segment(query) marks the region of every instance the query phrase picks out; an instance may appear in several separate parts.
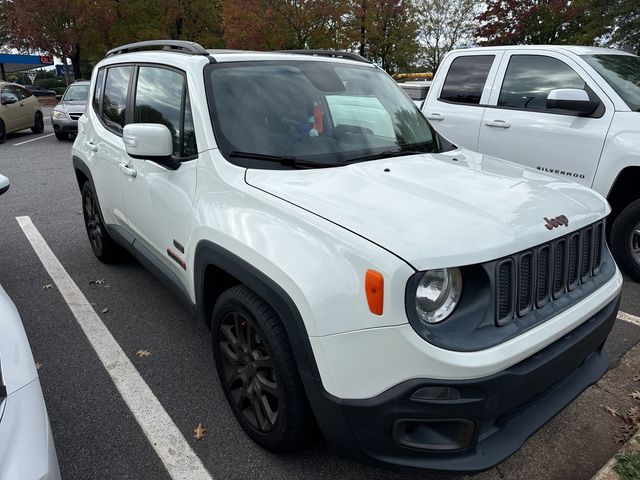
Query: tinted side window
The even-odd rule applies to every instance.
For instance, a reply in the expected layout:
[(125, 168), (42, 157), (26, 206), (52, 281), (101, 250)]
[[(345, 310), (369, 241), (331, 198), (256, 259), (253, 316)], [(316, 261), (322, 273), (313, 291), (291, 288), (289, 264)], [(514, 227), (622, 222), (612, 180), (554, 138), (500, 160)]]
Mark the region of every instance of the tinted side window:
[(196, 155), (195, 138), (190, 106), (186, 92), (184, 75), (176, 71), (158, 67), (140, 66), (138, 73), (133, 121), (137, 123), (156, 123), (166, 125), (173, 137), (174, 157), (187, 157)]
[(596, 96), (587, 88), (585, 83), (579, 75), (570, 67), (559, 59), (538, 55), (513, 55), (510, 60), (508, 65), (498, 101), (498, 106), (513, 108), (542, 111), (546, 110), (546, 100), (550, 90), (566, 88), (586, 89), (591, 100), (598, 100)]
[(495, 57), (494, 55), (474, 55), (472, 56), (462, 56), (455, 59), (452, 63), (447, 74), (440, 96), (441, 100), (457, 103), (470, 104), (479, 104), (487, 78)]
[(100, 101), (102, 93), (104, 81), (105, 69), (100, 69), (97, 73), (97, 77), (95, 82), (95, 86), (92, 104), (95, 111), (99, 113)]
[(102, 109), (102, 118), (106, 126), (121, 135), (125, 123), (127, 96), (130, 76), (133, 68), (128, 66), (126, 67), (112, 67), (108, 69), (104, 90)]
[(19, 100), (22, 100), (27, 98), (31, 96), (33, 94), (32, 93), (25, 89), (15, 85), (13, 86), (12, 87), (14, 92)]
[(17, 102), (18, 98), (11, 87), (10, 86), (6, 86), (1, 89), (0, 94), (2, 101), (10, 101)]

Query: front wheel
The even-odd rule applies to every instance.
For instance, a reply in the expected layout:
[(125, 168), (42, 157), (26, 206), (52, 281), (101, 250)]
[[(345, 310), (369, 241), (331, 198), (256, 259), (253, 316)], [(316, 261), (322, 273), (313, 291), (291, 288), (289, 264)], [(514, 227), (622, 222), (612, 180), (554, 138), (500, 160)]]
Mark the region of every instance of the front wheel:
[(58, 130), (55, 134), (56, 138), (61, 141), (64, 141), (69, 139), (69, 137), (68, 133), (58, 132)]
[(3, 121), (1, 119), (0, 121), (0, 144), (5, 143), (7, 139), (7, 134), (5, 125)]
[(276, 312), (265, 302), (247, 287), (240, 285), (229, 289), (221, 295), (215, 305), (212, 317), (212, 339), (216, 368), (224, 392), (234, 414), (245, 432), (257, 443), (267, 450), (278, 452), (297, 450), (306, 445), (310, 436), (311, 412), (284, 327)]
[(636, 200), (625, 208), (616, 218), (612, 226), (610, 241), (612, 252), (618, 264), (627, 275), (634, 280), (640, 282), (640, 200)]
[(41, 112), (36, 112), (34, 120), (34, 125), (31, 129), (33, 133), (40, 134), (44, 132), (44, 121), (43, 116)]

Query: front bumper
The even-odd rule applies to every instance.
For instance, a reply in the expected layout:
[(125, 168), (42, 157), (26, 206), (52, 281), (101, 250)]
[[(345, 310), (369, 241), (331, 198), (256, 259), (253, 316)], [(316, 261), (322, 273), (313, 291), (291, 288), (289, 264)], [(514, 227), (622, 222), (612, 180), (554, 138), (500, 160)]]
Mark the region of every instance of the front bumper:
[(9, 395), (3, 402), (4, 411), (0, 408), (1, 415), (0, 424), (0, 479), (38, 480), (61, 480), (54, 443), (39, 381), (37, 379)]
[(52, 125), (55, 132), (60, 133), (77, 133), (78, 129), (78, 120), (74, 120), (69, 118), (54, 119), (52, 115)]
[[(534, 355), (496, 374), (479, 379), (454, 381), (422, 379), (404, 381), (379, 395), (365, 400), (343, 400), (328, 394), (316, 378), (303, 376), (312, 406), (326, 438), (340, 453), (376, 464), (450, 472), (474, 472), (488, 469), (501, 462), (518, 450), (525, 441), (589, 386), (596, 382), (608, 368), (608, 358), (603, 345), (616, 319), (620, 297), (619, 293), (615, 299), (575, 329)], [(459, 398), (448, 400), (417, 400), (411, 396), (424, 387), (451, 387), (459, 393)]]

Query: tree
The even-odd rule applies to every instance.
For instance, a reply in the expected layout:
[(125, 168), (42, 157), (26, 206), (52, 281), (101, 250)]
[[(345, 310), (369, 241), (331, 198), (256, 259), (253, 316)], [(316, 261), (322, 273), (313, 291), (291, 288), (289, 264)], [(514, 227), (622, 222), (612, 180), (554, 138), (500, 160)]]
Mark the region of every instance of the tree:
[(474, 43), (474, 34), (478, 24), (476, 17), (479, 11), (479, 0), (422, 0), (418, 5), (420, 24), (420, 35), (424, 48), (427, 66), (434, 73), (437, 69), (445, 53), (453, 49), (467, 47)]
[(5, 2), (7, 24), (10, 26), (12, 46), (21, 49), (38, 49), (50, 52), (63, 59), (69, 58), (71, 60), (75, 77), (81, 78), (80, 64), (81, 54), (85, 46), (101, 43), (103, 35), (109, 24), (111, 2), (86, 0), (66, 0), (62, 2), (56, 2), (52, 0), (12, 0)]
[[(536, 44), (553, 44), (570, 43), (574, 41), (576, 36), (580, 34), (586, 9), (587, 0), (486, 0), (486, 9), (478, 18), (481, 23), (476, 33), (481, 45)], [(591, 41), (586, 43), (592, 43), (595, 37)]]
[(313, 48), (339, 48), (342, 44), (340, 24), (342, 16), (346, 13), (346, 5), (344, 0), (221, 0), (226, 43), (231, 48), (266, 50)]
[(608, 3), (611, 7), (611, 13), (615, 19), (614, 25), (614, 29), (612, 34), (610, 43), (614, 43), (620, 45), (627, 45), (631, 47), (636, 54), (640, 54), (640, 10), (637, 0), (619, 0)]
[(413, 64), (417, 57), (420, 49), (417, 39), (418, 27), (414, 6), (410, 0), (351, 0), (349, 7), (349, 13), (346, 18), (346, 36), (361, 55), (377, 63), (385, 70), (390, 73), (395, 73)]

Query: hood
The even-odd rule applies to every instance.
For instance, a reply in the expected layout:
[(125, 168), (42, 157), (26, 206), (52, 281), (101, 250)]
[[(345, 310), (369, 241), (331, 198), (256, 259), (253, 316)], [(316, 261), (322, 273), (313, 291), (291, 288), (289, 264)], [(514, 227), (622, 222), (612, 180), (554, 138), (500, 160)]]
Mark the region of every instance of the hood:
[[(344, 167), (306, 170), (269, 170), (249, 169), (246, 174), (247, 183), (327, 219), (391, 251), (418, 270), (474, 264), (499, 258), (535, 246), (583, 227), (604, 217), (609, 211), (608, 204), (600, 195), (585, 187), (515, 164), (466, 150), (456, 150), (448, 153), (416, 155), (354, 164)], [(547, 229), (545, 218), (552, 219), (563, 215), (567, 217), (568, 225)]]
[(9, 395), (36, 379), (37, 373), (31, 351), (20, 317), (13, 303), (0, 285), (0, 339), (0, 370), (2, 374), (2, 380)]
[(61, 110), (67, 113), (84, 113), (86, 106), (87, 101), (62, 101), (55, 107), (57, 110)]

